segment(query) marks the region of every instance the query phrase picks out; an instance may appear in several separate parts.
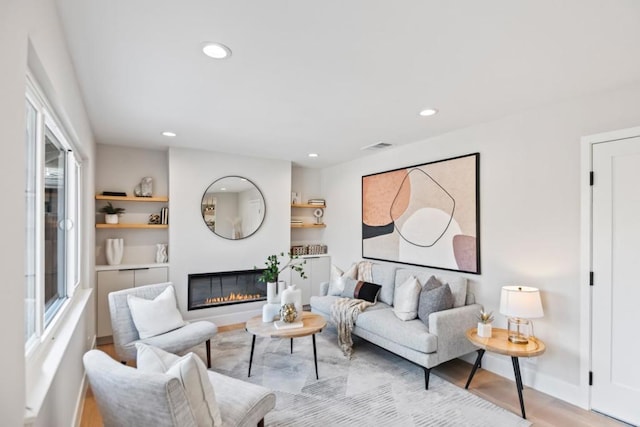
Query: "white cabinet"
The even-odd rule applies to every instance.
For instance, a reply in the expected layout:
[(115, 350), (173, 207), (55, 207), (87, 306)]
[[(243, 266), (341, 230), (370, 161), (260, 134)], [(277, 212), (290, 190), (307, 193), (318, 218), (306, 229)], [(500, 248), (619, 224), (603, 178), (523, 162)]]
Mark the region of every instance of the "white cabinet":
[(168, 267), (164, 266), (160, 267), (133, 267), (127, 268), (123, 266), (119, 269), (103, 270), (97, 272), (97, 338), (111, 336), (112, 332), (108, 301), (108, 293), (116, 291), (148, 284), (168, 282)]
[(320, 295), (320, 284), (323, 282), (329, 281), (331, 260), (330, 256), (324, 255), (319, 256), (302, 256), (299, 258), (307, 260), (304, 266), (305, 275), (308, 277), (305, 279), (300, 278), (299, 273), (292, 270), (291, 272), (290, 283), (296, 284), (302, 292), (302, 301), (303, 305), (308, 305), (310, 302), (310, 297)]

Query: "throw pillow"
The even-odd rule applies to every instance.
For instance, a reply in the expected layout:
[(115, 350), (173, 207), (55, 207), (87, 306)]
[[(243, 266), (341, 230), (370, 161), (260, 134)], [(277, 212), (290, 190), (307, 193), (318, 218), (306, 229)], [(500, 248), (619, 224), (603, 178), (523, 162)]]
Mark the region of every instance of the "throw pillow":
[(215, 391), (207, 373), (207, 369), (201, 359), (193, 353), (180, 357), (153, 346), (137, 343), (136, 347), (138, 351), (137, 360), (137, 369), (146, 372), (153, 372), (166, 374), (176, 378), (182, 383), (189, 406), (199, 427), (210, 426), (221, 426), (222, 422), (219, 408), (215, 396)]
[(136, 363), (137, 369), (144, 372), (165, 372), (175, 363), (181, 358), (181, 357), (153, 346), (143, 343), (137, 342), (135, 345), (137, 350)]
[(381, 287), (380, 285), (362, 281), (357, 281), (350, 279), (345, 279), (345, 287), (341, 295), (343, 297), (361, 299), (376, 304)]
[(336, 296), (340, 296), (344, 290), (345, 286), (345, 281), (347, 280), (351, 280), (351, 279), (340, 277), (333, 279), (330, 281), (327, 295)]
[(353, 263), (349, 269), (345, 272), (343, 273), (342, 277), (347, 277), (355, 280), (357, 279), (358, 271), (358, 265), (357, 263)]
[(429, 315), (432, 313), (448, 309), (453, 308), (454, 299), (448, 284), (445, 284), (428, 290), (426, 284), (423, 288), (420, 294), (418, 309), (418, 316), (428, 328), (429, 326)]
[(330, 282), (332, 282), (340, 278), (341, 278), (344, 273), (341, 269), (336, 266), (332, 264), (331, 266), (330, 275)]
[(149, 300), (131, 295), (127, 295), (127, 301), (135, 327), (138, 331), (140, 339), (144, 339), (154, 336), (182, 327), (185, 323), (180, 312), (177, 308), (175, 294), (173, 286), (169, 286), (153, 300)]
[(406, 281), (395, 288), (394, 295), (394, 305), (393, 310), (395, 315), (401, 320), (406, 321), (415, 319), (418, 315), (418, 307), (419, 299), (422, 288), (418, 280), (414, 276), (410, 276)]

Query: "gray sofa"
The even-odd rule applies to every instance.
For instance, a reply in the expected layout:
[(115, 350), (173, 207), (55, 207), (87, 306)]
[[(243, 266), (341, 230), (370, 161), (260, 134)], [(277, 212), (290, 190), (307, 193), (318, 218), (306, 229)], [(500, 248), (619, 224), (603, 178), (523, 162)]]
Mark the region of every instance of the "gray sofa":
[[(465, 278), (454, 274), (434, 274), (429, 272), (398, 267), (394, 265), (374, 263), (372, 267), (372, 282), (382, 286), (377, 303), (358, 315), (352, 334), (358, 336), (423, 367), (425, 374), (425, 388), (428, 389), (430, 369), (442, 363), (478, 350), (466, 337), (466, 330), (477, 325), (477, 316), (483, 307), (475, 302), (473, 295), (467, 291), (467, 282)], [(433, 274), (443, 283), (449, 283), (452, 289), (456, 288), (463, 291), (457, 296), (454, 308), (429, 314), (429, 329), (420, 319), (401, 321), (392, 310), (395, 285), (404, 283), (411, 275), (415, 276), (422, 286)], [(321, 296), (313, 296), (310, 301), (311, 311), (322, 315), (330, 322), (331, 304), (340, 297), (327, 295), (329, 282), (321, 283)]]

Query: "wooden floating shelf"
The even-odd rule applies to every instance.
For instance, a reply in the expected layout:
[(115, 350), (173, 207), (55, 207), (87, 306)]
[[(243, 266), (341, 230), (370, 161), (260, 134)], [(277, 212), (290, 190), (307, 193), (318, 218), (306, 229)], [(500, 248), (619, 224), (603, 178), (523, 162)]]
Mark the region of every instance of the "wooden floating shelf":
[(322, 205), (306, 204), (291, 204), (291, 207), (294, 208), (326, 208), (326, 205)]
[(325, 228), (326, 226), (326, 224), (293, 224), (292, 223), (291, 228)]
[(97, 194), (95, 197), (96, 200), (117, 201), (124, 201), (147, 202), (168, 202), (168, 196), (148, 197), (124, 196), (108, 196)]
[(130, 223), (108, 224), (98, 223), (100, 224), (96, 224), (96, 228), (101, 229), (167, 229), (169, 224), (150, 224)]

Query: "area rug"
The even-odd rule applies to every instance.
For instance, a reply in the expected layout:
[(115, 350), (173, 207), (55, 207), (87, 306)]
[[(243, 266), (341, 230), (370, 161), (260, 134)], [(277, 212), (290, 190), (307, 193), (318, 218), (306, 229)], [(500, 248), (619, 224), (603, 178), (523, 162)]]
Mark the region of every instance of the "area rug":
[[(528, 421), (432, 374), (428, 391), (424, 389), (424, 369), (354, 336), (354, 353), (349, 361), (338, 348), (336, 329), (329, 325), (317, 338), (319, 381), (315, 376), (311, 336), (294, 339), (293, 354), (290, 354), (290, 340), (257, 338), (254, 354), (251, 377), (247, 378), (252, 335), (241, 329), (217, 334), (212, 341), (212, 370), (233, 377), (272, 389), (276, 394), (276, 408), (265, 417), (265, 426), (491, 426), (530, 426)], [(197, 353), (204, 353), (203, 346), (198, 346)]]

